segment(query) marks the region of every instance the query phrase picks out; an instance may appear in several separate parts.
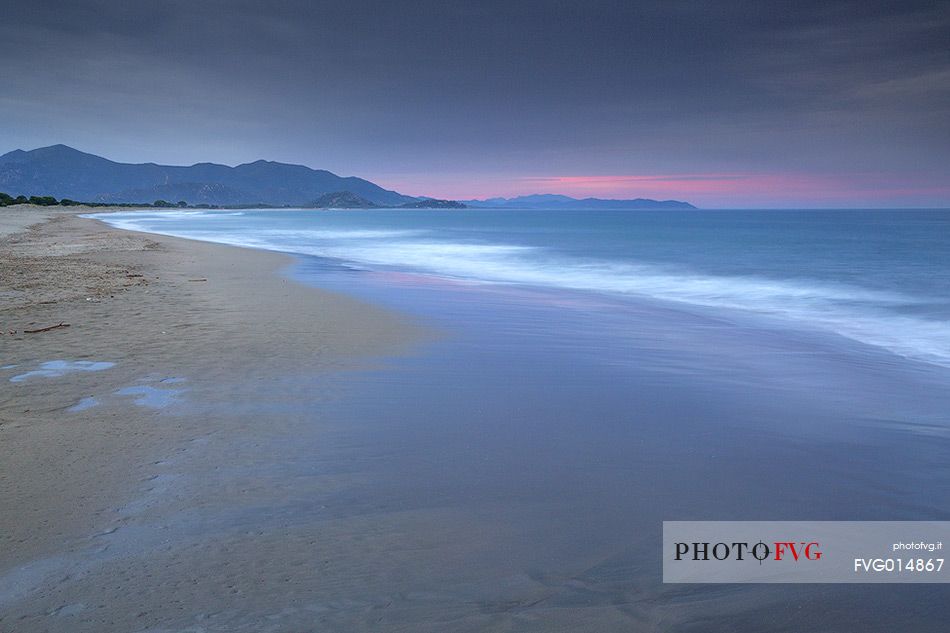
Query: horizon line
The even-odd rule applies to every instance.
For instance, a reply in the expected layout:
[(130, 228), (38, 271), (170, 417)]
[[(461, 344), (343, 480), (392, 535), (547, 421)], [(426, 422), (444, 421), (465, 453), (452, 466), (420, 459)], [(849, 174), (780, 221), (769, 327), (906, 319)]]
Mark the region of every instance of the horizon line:
[[(444, 193), (446, 187), (466, 186), (457, 182), (450, 184), (442, 181), (440, 195), (402, 193), (407, 191), (440, 189), (438, 177), (427, 183), (412, 182), (412, 175), (400, 174), (373, 176), (342, 176), (337, 172), (298, 162), (285, 162), (261, 158), (252, 161), (233, 164), (204, 160), (187, 164), (159, 163), (154, 161), (126, 163), (62, 143), (55, 143), (28, 150), (17, 148), (2, 155), (18, 152), (29, 153), (43, 149), (62, 148), (118, 164), (149, 165), (186, 168), (206, 164), (220, 165), (231, 169), (260, 162), (302, 167), (315, 171), (324, 171), (343, 178), (357, 177), (405, 196), (481, 202), (494, 198), (508, 199), (542, 195), (562, 196), (580, 201), (586, 199), (621, 201), (641, 199), (662, 202), (685, 202), (699, 209), (714, 210), (870, 210), (877, 209), (940, 210), (950, 208), (950, 198), (946, 201), (918, 203), (904, 202), (870, 202), (864, 197), (877, 195), (888, 200), (911, 192), (921, 195), (950, 195), (950, 186), (936, 186), (893, 174), (863, 172), (837, 175), (801, 173), (702, 172), (555, 176), (521, 175), (504, 178), (510, 187), (518, 183), (531, 183), (566, 186), (557, 190), (546, 189), (500, 193), (469, 192), (462, 195)], [(803, 197), (814, 195), (816, 199), (795, 203), (723, 203), (701, 200), (712, 197), (766, 197), (792, 191)], [(666, 191), (645, 191), (617, 192), (615, 187), (623, 184), (650, 184)], [(461, 176), (455, 173), (453, 181), (463, 177), (467, 184), (473, 181), (484, 180), (484, 175)], [(840, 206), (830, 200), (846, 201), (850, 198), (863, 200)], [(499, 190), (506, 187), (499, 182)]]

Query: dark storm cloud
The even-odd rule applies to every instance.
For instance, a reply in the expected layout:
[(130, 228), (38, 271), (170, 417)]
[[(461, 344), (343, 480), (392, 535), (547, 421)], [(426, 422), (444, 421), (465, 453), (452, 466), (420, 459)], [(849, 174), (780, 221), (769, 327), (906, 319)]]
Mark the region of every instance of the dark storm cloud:
[(429, 173), (434, 179), (506, 173), (514, 175), (669, 173), (743, 171), (931, 174), (946, 179), (950, 151), (950, 4), (929, 2), (353, 2), (4, 2), (0, 30), (0, 66), (7, 89), (0, 99), (1, 129), (11, 145), (29, 146), (62, 141), (122, 159), (233, 162), (267, 156), (372, 176)]

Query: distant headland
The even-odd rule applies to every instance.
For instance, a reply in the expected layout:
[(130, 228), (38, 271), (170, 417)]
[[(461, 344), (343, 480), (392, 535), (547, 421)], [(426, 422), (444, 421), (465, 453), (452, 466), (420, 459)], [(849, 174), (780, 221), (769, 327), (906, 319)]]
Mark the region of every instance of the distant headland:
[(672, 209), (697, 209), (691, 203), (675, 200), (667, 200), (661, 201), (643, 198), (629, 199), (609, 199), (589, 198), (579, 199), (563, 195), (553, 194), (533, 194), (511, 198), (505, 198), (501, 197), (482, 200), (467, 200), (463, 203), (470, 207), (481, 208), (545, 209), (609, 210)]
[(353, 209), (391, 208), (406, 209), (460, 209), (467, 208), (467, 205), (457, 201), (428, 198), (422, 198), (395, 206), (386, 206), (377, 204), (350, 191), (342, 191), (325, 194), (306, 206), (310, 208)]

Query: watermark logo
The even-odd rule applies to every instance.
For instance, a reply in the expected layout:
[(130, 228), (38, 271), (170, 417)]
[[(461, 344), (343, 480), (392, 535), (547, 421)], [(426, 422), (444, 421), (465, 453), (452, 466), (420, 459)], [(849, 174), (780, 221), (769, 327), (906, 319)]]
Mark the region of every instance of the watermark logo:
[(774, 542), (770, 545), (761, 540), (751, 545), (747, 542), (719, 542), (715, 543), (705, 542), (675, 542), (675, 560), (682, 560), (686, 557), (690, 557), (693, 561), (710, 560), (724, 561), (732, 558), (738, 561), (753, 559), (761, 563), (766, 560), (771, 559), (779, 561), (789, 557), (796, 562), (800, 560), (821, 560), (820, 542), (814, 541), (792, 541)]
[(663, 567), (664, 583), (869, 583), (892, 582), (935, 583), (950, 582), (950, 572), (944, 572), (943, 541), (950, 533), (950, 522), (664, 522)]

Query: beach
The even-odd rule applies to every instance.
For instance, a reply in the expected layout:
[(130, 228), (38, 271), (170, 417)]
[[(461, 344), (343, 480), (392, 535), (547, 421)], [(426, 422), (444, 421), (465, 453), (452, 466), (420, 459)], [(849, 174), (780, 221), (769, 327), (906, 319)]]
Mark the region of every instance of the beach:
[(947, 516), (948, 458), (945, 276), (916, 272), (944, 259), (945, 213), (678, 212), (674, 213), (486, 211), (145, 210), (76, 217), (91, 210), (10, 209), (0, 250), (3, 300), (0, 375), (0, 533), (0, 630), (84, 632), (378, 631), (452, 632), (703, 631), (941, 631), (948, 614), (945, 585), (663, 585), (660, 573), (661, 528), (667, 520), (940, 520)]
[(0, 633), (950, 633), (950, 206), (950, 2), (729, 3), (725, 2), (165, 2), (12, 0), (0, 21), (0, 509)]
[[(0, 539), (0, 629), (13, 631), (84, 630), (130, 630), (148, 623), (148, 593), (156, 588), (142, 576), (121, 587), (121, 594), (142, 594), (134, 614), (120, 601), (95, 604), (105, 587), (75, 586), (70, 583), (122, 534), (149, 520), (153, 499), (161, 497), (161, 517), (174, 516), (201, 503), (205, 496), (254, 495), (222, 486), (198, 496), (185, 481), (189, 472), (214, 472), (240, 456), (216, 452), (217, 439), (240, 437), (251, 452), (261, 436), (286, 431), (289, 415), (254, 416), (226, 411), (228, 402), (239, 410), (243, 393), (257, 392), (253, 385), (287, 375), (310, 375), (356, 368), (381, 354), (397, 354), (420, 336), (420, 330), (398, 316), (341, 295), (303, 287), (279, 273), (290, 261), (285, 255), (115, 230), (93, 220), (75, 217), (82, 209), (66, 211), (14, 206), (0, 212), (1, 364), (0, 387)], [(214, 404), (179, 415), (162, 416), (179, 397)], [(63, 327), (31, 334), (25, 332), (63, 323)], [(147, 547), (146, 542), (130, 538), (129, 547)], [(65, 609), (73, 618), (50, 618)], [(118, 578), (103, 575), (111, 588)]]

